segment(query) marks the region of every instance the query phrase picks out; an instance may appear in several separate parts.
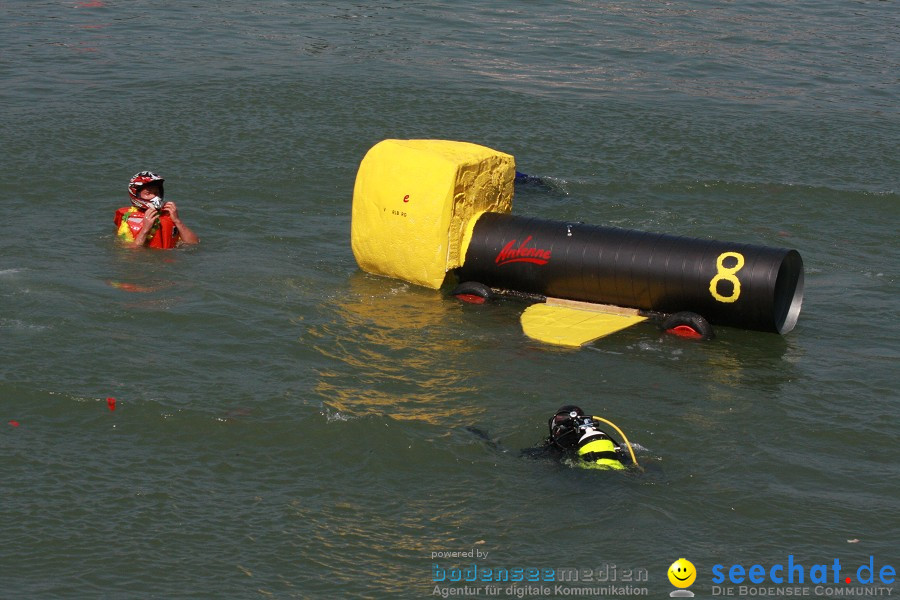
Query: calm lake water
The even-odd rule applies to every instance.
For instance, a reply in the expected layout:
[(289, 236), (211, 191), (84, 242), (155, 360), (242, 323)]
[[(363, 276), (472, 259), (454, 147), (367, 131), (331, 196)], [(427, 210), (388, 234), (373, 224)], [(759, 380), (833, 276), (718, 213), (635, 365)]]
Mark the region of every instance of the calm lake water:
[[(696, 566), (695, 594), (716, 598), (714, 565), (725, 565), (724, 587), (748, 596), (727, 579), (730, 566), (803, 564), (810, 596), (843, 598), (865, 578), (860, 565), (900, 567), (900, 475), (898, 471), (898, 224), (900, 220), (900, 12), (895, 1), (748, 2), (395, 2), (200, 2), (0, 1), (0, 186), (5, 210), (0, 227), (0, 595), (4, 598), (426, 598), (459, 591), (465, 582), (433, 581), (469, 569), (580, 569), (621, 586), (590, 597), (667, 596), (669, 564), (683, 556)], [(517, 190), (514, 214), (798, 249), (806, 264), (806, 294), (797, 328), (786, 336), (720, 328), (713, 343), (686, 342), (642, 324), (573, 352), (542, 346), (521, 334), (518, 302), (464, 306), (438, 292), (360, 272), (349, 247), (350, 210), (355, 173), (367, 149), (385, 138), (433, 138), (472, 141), (513, 154), (521, 171), (546, 178), (550, 187)], [(612, 419), (636, 442), (644, 474), (590, 473), (519, 454), (543, 438), (548, 416), (567, 402)], [(115, 244), (112, 220), (132, 173), (156, 170), (202, 244), (169, 252), (131, 252)], [(586, 582), (541, 589), (503, 583), (497, 597), (564, 597)], [(821, 589), (810, 583), (810, 568), (839, 559), (842, 580)]]

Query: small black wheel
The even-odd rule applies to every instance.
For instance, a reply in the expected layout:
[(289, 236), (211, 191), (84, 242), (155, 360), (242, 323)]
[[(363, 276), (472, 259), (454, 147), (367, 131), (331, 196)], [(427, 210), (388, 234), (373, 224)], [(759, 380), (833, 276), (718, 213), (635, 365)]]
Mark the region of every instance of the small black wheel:
[(708, 340), (714, 338), (714, 332), (712, 327), (705, 318), (698, 314), (686, 311), (682, 311), (668, 316), (663, 322), (661, 326), (662, 330), (668, 333), (691, 339)]
[(490, 287), (480, 283), (471, 281), (461, 283), (455, 287), (450, 294), (461, 301), (473, 304), (483, 304), (490, 301), (494, 298), (494, 294)]

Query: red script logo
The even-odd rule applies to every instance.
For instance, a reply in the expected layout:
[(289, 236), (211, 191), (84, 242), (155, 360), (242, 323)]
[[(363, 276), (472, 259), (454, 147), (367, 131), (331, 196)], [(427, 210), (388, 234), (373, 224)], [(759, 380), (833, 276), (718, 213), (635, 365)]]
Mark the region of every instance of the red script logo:
[(500, 251), (495, 259), (495, 263), (499, 266), (510, 263), (519, 262), (528, 262), (540, 265), (546, 264), (549, 260), (551, 256), (551, 251), (549, 250), (525, 246), (532, 240), (532, 236), (529, 236), (515, 249), (516, 239), (512, 240)]

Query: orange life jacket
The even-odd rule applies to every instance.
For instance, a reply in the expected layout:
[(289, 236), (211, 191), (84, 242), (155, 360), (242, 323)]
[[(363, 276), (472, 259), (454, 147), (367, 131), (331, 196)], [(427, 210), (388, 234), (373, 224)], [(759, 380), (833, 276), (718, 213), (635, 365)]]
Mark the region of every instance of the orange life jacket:
[[(180, 238), (178, 231), (169, 215), (163, 213), (157, 220), (147, 237), (146, 244), (150, 248), (170, 249), (175, 247)], [(120, 208), (116, 211), (114, 222), (117, 228), (117, 236), (124, 241), (132, 243), (143, 227), (143, 218), (144, 212), (133, 206)]]

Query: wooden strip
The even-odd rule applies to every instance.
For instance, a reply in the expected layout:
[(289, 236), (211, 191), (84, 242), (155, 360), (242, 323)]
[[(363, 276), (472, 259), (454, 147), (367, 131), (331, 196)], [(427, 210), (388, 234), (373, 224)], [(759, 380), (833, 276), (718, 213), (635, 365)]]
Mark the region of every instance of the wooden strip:
[(585, 302), (551, 297), (546, 297), (546, 304), (550, 306), (556, 306), (565, 307), (594, 312), (599, 312), (609, 314), (628, 316), (641, 316), (640, 310), (612, 305)]

